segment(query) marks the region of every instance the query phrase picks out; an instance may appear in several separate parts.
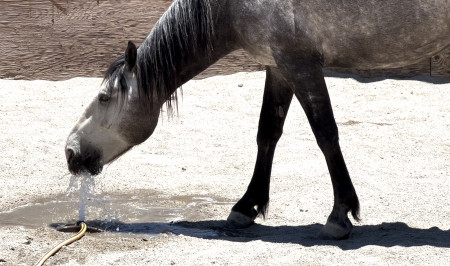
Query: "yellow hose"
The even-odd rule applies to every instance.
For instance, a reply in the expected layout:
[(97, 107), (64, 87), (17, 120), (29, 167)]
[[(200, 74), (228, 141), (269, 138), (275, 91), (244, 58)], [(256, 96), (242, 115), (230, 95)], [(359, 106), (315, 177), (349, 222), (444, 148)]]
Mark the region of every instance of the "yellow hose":
[(56, 246), (49, 252), (44, 256), (42, 258), (36, 265), (36, 266), (40, 266), (44, 264), (46, 260), (57, 252), (64, 246), (70, 244), (75, 241), (83, 237), (86, 232), (87, 228), (86, 224), (83, 222), (80, 223), (81, 227), (80, 231), (75, 235), (68, 239), (62, 242)]

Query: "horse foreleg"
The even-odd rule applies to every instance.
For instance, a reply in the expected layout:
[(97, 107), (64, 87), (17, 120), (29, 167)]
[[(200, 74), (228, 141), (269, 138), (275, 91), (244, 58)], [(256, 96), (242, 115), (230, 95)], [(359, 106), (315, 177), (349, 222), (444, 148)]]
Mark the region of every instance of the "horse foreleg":
[(338, 129), (335, 121), (329, 96), (321, 67), (319, 63), (315, 64), (299, 64), (309, 66), (295, 73), (291, 72), (290, 77), (295, 83), (294, 87), (295, 94), (302, 106), (305, 112), (318, 144), (325, 157), (333, 186), (334, 198), (334, 204), (333, 209), (327, 221), (320, 234), (321, 238), (332, 239), (344, 239), (349, 237), (353, 227), (347, 215), (350, 210), (355, 220), (359, 220), (359, 202), (348, 172), (339, 144)]
[(283, 125), (293, 96), (293, 92), (281, 75), (277, 69), (267, 68), (266, 80), (257, 137), (258, 152), (254, 172), (251, 181), (245, 194), (234, 206), (227, 220), (229, 226), (240, 228), (251, 225), (258, 215), (265, 217), (267, 210), (269, 199), (270, 180), (273, 157), (277, 143), (282, 134)]

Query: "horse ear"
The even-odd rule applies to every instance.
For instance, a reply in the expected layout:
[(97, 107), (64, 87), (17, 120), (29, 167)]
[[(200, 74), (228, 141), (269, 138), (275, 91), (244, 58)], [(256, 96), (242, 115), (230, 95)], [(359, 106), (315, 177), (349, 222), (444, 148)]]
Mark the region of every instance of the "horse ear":
[(136, 65), (137, 53), (137, 49), (135, 44), (131, 41), (129, 41), (126, 49), (125, 56), (126, 65), (130, 71), (133, 67)]

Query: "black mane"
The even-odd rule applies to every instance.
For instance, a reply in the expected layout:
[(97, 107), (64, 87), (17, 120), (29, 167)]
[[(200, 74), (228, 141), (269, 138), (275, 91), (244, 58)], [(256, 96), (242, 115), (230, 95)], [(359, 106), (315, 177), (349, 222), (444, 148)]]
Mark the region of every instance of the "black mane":
[[(214, 34), (210, 2), (211, 0), (179, 0), (174, 2), (171, 6), (155, 25), (146, 40), (139, 46), (136, 68), (138, 87), (140, 95), (146, 95), (145, 99), (152, 103), (155, 90), (158, 98), (171, 99), (166, 102), (169, 110), (172, 110), (172, 100), (177, 104), (177, 98), (176, 89), (182, 85), (178, 76), (181, 66), (188, 60), (195, 58), (196, 55), (205, 53), (210, 54), (212, 49), (211, 44), (211, 40)], [(105, 74), (104, 82), (113, 82), (118, 76), (122, 74), (122, 70), (126, 60), (122, 54), (110, 66)], [(173, 97), (169, 97), (173, 93)]]

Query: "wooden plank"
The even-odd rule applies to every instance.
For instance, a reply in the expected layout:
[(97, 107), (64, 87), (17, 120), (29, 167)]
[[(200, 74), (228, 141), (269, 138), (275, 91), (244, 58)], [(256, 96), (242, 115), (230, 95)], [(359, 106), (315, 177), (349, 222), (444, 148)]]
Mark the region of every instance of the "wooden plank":
[(63, 79), (78, 76), (101, 76), (110, 61), (125, 49), (128, 40), (133, 40), (138, 43), (142, 42), (156, 21), (172, 1), (152, 1), (156, 4), (146, 4), (141, 0), (119, 1), (48, 1), (43, 0), (25, 1), (8, 0), (0, 5), (0, 11), (2, 15), (0, 33), (2, 37), (0, 41), (1, 52), (4, 56), (3, 61), (8, 63), (0, 66), (1, 77), (7, 77), (31, 79)]
[[(78, 76), (95, 77), (101, 77), (111, 61), (124, 51), (128, 40), (133, 40), (138, 44), (142, 42), (156, 22), (170, 5), (173, 0), (117, 0), (113, 1), (63, 0), (35, 0), (31, 1), (11, 0), (3, 0), (0, 6), (0, 52), (2, 59), (0, 66), (0, 78), (61, 80)], [(450, 75), (449, 56), (449, 48), (445, 54), (432, 58), (430, 67), (430, 60), (415, 65), (408, 68), (377, 71), (355, 71), (351, 72), (364, 76), (380, 76), (389, 75), (393, 76), (430, 75), (430, 71), (435, 75)], [(220, 74), (227, 74), (243, 71), (263, 70), (263, 67), (248, 57), (244, 51), (239, 50), (222, 59), (199, 76), (200, 78)]]
[[(0, 52), (3, 56), (3, 62), (0, 66), (0, 78), (61, 80), (78, 76), (95, 77), (101, 77), (111, 61), (124, 51), (128, 40), (133, 40), (138, 44), (143, 41), (157, 21), (172, 2), (171, 0), (156, 0), (148, 1), (140, 0), (118, 1), (76, 1), (36, 0), (30, 1), (4, 0), (0, 6), (1, 17), (0, 22)], [(249, 59), (243, 51), (238, 51), (223, 59), (203, 73), (200, 77), (204, 77), (216, 74), (227, 74), (242, 71), (261, 70), (260, 65)]]

